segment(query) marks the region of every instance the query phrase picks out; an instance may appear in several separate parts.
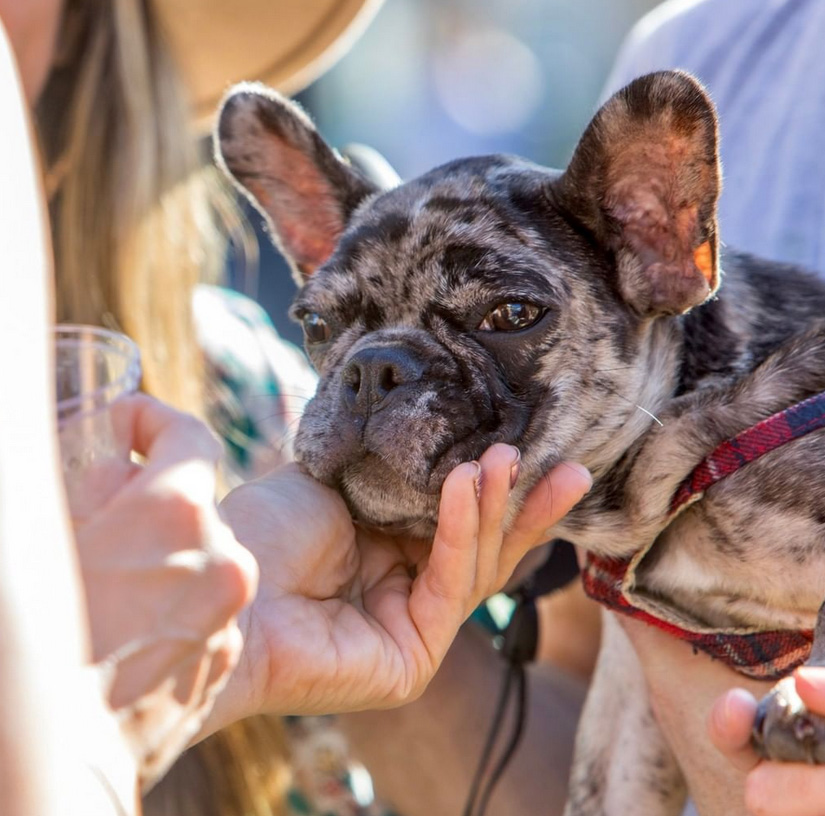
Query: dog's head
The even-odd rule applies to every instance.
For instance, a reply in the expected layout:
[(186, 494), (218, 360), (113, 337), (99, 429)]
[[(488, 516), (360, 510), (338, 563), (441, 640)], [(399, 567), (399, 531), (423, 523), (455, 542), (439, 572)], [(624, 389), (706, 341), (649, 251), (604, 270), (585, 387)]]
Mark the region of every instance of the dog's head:
[(571, 456), (597, 470), (616, 460), (651, 419), (646, 413), (670, 387), (677, 364), (670, 344), (656, 342), (657, 333), (675, 331), (671, 318), (708, 299), (719, 281), (715, 213), (719, 187), (715, 114), (702, 88), (686, 74), (667, 72), (641, 78), (611, 98), (589, 124), (566, 172), (559, 173), (514, 157), (492, 156), (457, 160), (393, 189), (381, 190), (330, 150), (300, 108), (259, 85), (239, 86), (224, 101), (217, 132), (219, 162), (268, 218), (273, 238), (291, 263), (302, 287), (291, 312), (303, 324), (307, 352), (321, 376), (317, 395), (307, 407), (296, 441), (297, 456), (314, 476), (340, 490), (359, 520), (431, 533), (443, 478), (460, 462), (477, 458), (492, 442), (507, 442), (522, 450), (521, 496), (551, 465)]

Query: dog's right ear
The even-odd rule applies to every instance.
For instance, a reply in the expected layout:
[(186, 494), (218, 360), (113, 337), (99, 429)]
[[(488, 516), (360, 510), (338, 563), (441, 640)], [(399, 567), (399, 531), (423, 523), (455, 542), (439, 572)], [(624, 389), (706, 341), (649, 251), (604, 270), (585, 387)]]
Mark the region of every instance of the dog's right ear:
[(380, 188), (346, 163), (326, 144), (301, 108), (263, 85), (244, 83), (231, 90), (224, 100), (220, 109), (215, 137), (215, 160), (266, 218), (274, 241), (290, 263), (298, 283), (302, 284), (332, 253), (353, 212), (360, 202)]
[(556, 182), (555, 191), (561, 204), (615, 257), (619, 289), (624, 299), (641, 315), (679, 314), (705, 301), (717, 290), (719, 279), (716, 209), (720, 188), (716, 117), (713, 104), (698, 81), (683, 72), (667, 71), (641, 77), (614, 95), (598, 112), (583, 135), (566, 172)]

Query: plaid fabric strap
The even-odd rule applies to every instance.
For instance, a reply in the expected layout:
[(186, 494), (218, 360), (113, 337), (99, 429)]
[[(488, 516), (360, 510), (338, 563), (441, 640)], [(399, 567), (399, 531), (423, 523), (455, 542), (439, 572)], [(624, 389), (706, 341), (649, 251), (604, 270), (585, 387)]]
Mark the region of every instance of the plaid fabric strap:
[[(745, 633), (694, 631), (655, 615), (635, 605), (623, 589), (628, 571), (636, 555), (621, 559), (602, 557), (589, 553), (583, 573), (584, 588), (589, 596), (611, 609), (641, 620), (685, 641), (744, 675), (761, 680), (774, 680), (783, 676), (805, 661), (809, 655), (813, 637), (813, 630), (775, 630)], [(825, 427), (825, 392), (809, 398), (771, 416), (721, 444), (704, 460), (700, 463), (676, 491), (671, 504), (671, 515), (675, 513), (690, 500), (697, 500), (709, 487), (760, 456), (812, 431)]]

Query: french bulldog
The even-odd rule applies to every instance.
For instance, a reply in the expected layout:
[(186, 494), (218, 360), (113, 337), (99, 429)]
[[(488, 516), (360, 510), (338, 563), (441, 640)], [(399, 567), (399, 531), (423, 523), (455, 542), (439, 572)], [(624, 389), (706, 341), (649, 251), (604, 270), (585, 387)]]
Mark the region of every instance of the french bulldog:
[[(521, 450), (521, 472), (512, 495), (513, 509), (543, 474), (563, 460), (581, 461), (595, 477), (591, 492), (549, 534), (608, 560), (635, 558), (633, 580), (639, 604), (702, 631), (729, 633), (813, 629), (825, 589), (825, 435), (819, 430), (800, 436), (729, 474), (674, 514), (672, 497), (699, 464), (722, 443), (768, 417), (825, 390), (825, 283), (803, 271), (720, 248), (716, 217), (720, 183), (716, 111), (699, 82), (682, 72), (659, 72), (636, 80), (605, 103), (586, 129), (565, 172), (547, 169), (520, 158), (498, 155), (459, 159), (391, 189), (378, 186), (328, 147), (302, 109), (263, 86), (246, 84), (231, 91), (222, 105), (216, 134), (217, 162), (266, 217), (275, 243), (290, 261), (300, 288), (291, 313), (303, 326), (307, 353), (321, 376), (317, 393), (306, 409), (294, 443), (298, 459), (313, 476), (341, 492), (356, 521), (425, 537), (434, 531), (441, 482), (455, 465), (476, 458), (493, 442), (506, 442)], [(579, 729), (567, 816), (680, 814), (686, 793), (680, 763), (661, 734), (622, 631), (608, 622), (596, 675)], [(785, 682), (763, 706), (754, 739), (766, 757), (819, 761), (825, 757), (823, 724), (798, 706)], [(825, 638), (816, 637), (811, 660), (825, 658)]]

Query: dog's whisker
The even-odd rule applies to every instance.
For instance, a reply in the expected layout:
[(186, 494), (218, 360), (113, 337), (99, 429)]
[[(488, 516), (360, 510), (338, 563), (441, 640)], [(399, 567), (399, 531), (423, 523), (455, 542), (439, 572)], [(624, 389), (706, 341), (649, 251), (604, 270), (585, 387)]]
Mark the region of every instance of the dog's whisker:
[(398, 532), (402, 533), (407, 531), (413, 529), (421, 523), (428, 520), (427, 516), (422, 515), (415, 519), (414, 519), (408, 523), (394, 528), (394, 532)]
[[(278, 398), (284, 398), (302, 400), (308, 402), (312, 399), (314, 395), (308, 395), (304, 393), (293, 393), (279, 392), (275, 396)], [(272, 398), (273, 394), (262, 394), (260, 395), (252, 395), (256, 398), (264, 398), (268, 397)]]
[(305, 402), (309, 402), (314, 396), (303, 393), (288, 393), (280, 391), (276, 393), (268, 392), (254, 393), (254, 392), (245, 394), (244, 399), (253, 400), (267, 400), (276, 401), (282, 399), (299, 400)]
[(659, 426), (664, 427), (664, 425), (653, 413), (642, 406), (638, 404), (634, 404), (636, 408), (643, 412), (656, 422)]
[(286, 409), (269, 412), (260, 416), (260, 419), (265, 420), (280, 417), (297, 417), (298, 421), (301, 415), (289, 408), (284, 408)]
[(277, 448), (279, 454), (283, 453), (286, 448), (292, 445), (297, 437), (297, 425), (299, 421), (298, 418), (291, 423), (287, 425), (280, 435), (280, 443)]
[(614, 395), (628, 403), (648, 416), (663, 428), (664, 425), (655, 414), (621, 393), (607, 384), (602, 382), (602, 385)]

